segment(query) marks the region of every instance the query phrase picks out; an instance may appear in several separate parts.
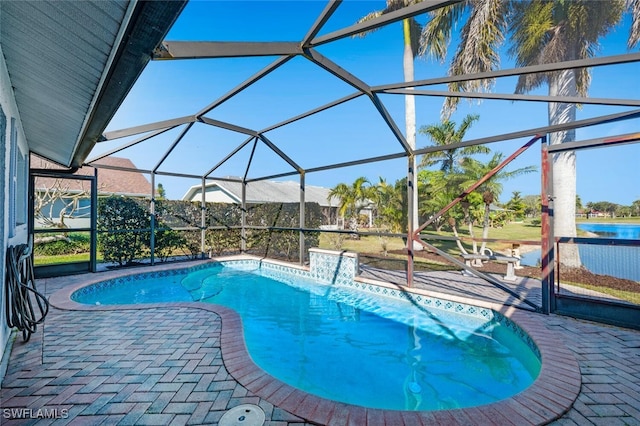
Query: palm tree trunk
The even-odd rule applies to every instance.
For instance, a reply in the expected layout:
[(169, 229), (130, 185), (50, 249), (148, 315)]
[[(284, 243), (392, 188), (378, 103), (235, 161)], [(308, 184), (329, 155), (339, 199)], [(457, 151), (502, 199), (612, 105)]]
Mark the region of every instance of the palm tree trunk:
[(453, 233), (456, 238), (456, 244), (458, 248), (462, 254), (468, 254), (468, 253), (462, 244), (454, 221), (452, 225), (451, 226)]
[(464, 218), (466, 223), (468, 227), (469, 236), (472, 240), (472, 254), (478, 254), (477, 244), (475, 238), (473, 227), (473, 222), (470, 216), (469, 207), (469, 203), (463, 203), (462, 206), (464, 214)]
[(490, 204), (485, 203), (483, 223), (483, 229), (482, 236), (483, 240), (481, 244), (480, 250), (479, 254), (485, 254), (486, 246), (486, 241), (484, 241), (488, 238), (489, 234), (490, 212)]
[[(554, 210), (553, 227), (554, 236), (567, 237), (577, 237), (575, 216), (576, 210), (576, 159), (574, 151), (563, 152), (553, 155), (553, 206)], [(577, 96), (576, 80), (574, 70), (566, 70), (559, 73), (549, 81), (549, 96)], [(550, 125), (576, 121), (576, 105), (563, 103), (548, 103)], [(581, 263), (577, 245), (567, 244), (560, 249), (560, 263), (569, 267), (580, 267)], [(551, 145), (558, 144), (575, 140), (575, 130), (551, 133), (550, 140)]]
[[(409, 82), (414, 80), (414, 53), (412, 49), (410, 26), (410, 20), (406, 18), (403, 22), (404, 47), (403, 62), (404, 81)], [(416, 124), (415, 99), (414, 95), (405, 95), (405, 123), (406, 139), (408, 144), (412, 150), (416, 150)], [(419, 225), (418, 207), (417, 174), (417, 159), (412, 155), (409, 167), (413, 169), (413, 173), (408, 173), (412, 180), (408, 184), (413, 187), (412, 195), (413, 199), (413, 211), (408, 213), (412, 215), (413, 221), (409, 220), (409, 224), (413, 223), (414, 227), (410, 230), (411, 234)], [(413, 250), (418, 251), (424, 248), (418, 243), (413, 241)]]

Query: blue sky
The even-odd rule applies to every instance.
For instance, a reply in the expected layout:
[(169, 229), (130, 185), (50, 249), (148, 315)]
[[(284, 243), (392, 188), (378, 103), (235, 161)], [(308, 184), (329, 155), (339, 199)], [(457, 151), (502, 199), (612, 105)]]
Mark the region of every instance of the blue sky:
[[(194, 114), (273, 61), (274, 57), (159, 61), (150, 63), (109, 125), (108, 131)], [(400, 152), (401, 146), (367, 98), (360, 97), (345, 104), (267, 133), (269, 139), (302, 167), (307, 168)], [(189, 3), (169, 34), (166, 40), (257, 41), (300, 41), (326, 4), (320, 1), (197, 1)], [(205, 116), (259, 130), (352, 93), (354, 89), (303, 58), (297, 57)], [(640, 144), (581, 151), (577, 155), (578, 194), (583, 202), (608, 201), (626, 205), (640, 198)], [(402, 82), (402, 32), (400, 22), (360, 38), (348, 38), (319, 47), (318, 51), (369, 85)], [(463, 101), (451, 119), (459, 123), (467, 114), (478, 114), (480, 118), (467, 133), (467, 140), (543, 126), (548, 124), (546, 105), (540, 102), (485, 101), (481, 103)], [(198, 123), (158, 169), (197, 175), (207, 171), (245, 140), (245, 136)], [(640, 99), (640, 63), (593, 69), (590, 97)], [(306, 175), (306, 184), (330, 187), (365, 176), (375, 183), (381, 177), (392, 183), (406, 174), (406, 158), (310, 174)], [(182, 129), (175, 129), (115, 155), (131, 158), (138, 168), (153, 169)], [(322, 34), (350, 25), (370, 11), (384, 7), (384, 1), (345, 1), (323, 29)], [(292, 171), (288, 165), (262, 144), (258, 144), (248, 174), (249, 178)], [(615, 124), (577, 130), (578, 140), (640, 131), (640, 119)], [(526, 195), (540, 193), (540, 173), (534, 173), (505, 182), (500, 202), (507, 201), (514, 190)], [(417, 127), (439, 123), (442, 98), (416, 97)], [(629, 19), (603, 41), (599, 56), (625, 53)], [(251, 144), (214, 172), (215, 177), (244, 175), (251, 150)], [(170, 198), (181, 198), (190, 186), (200, 184), (199, 180), (158, 176), (155, 183), (162, 183)], [(446, 75), (446, 65), (418, 57), (415, 62), (415, 79), (422, 79)], [(381, 100), (404, 133), (404, 98), (400, 95), (382, 95)], [(585, 106), (578, 111), (578, 119), (625, 111), (632, 108)], [(540, 164), (540, 145), (535, 145), (507, 170)], [(526, 142), (526, 138), (489, 145), (491, 149), (508, 155)], [(124, 144), (134, 137), (98, 144), (90, 157)], [(513, 94), (515, 78), (497, 80), (494, 91)], [(418, 133), (417, 147), (430, 145), (428, 137)], [(512, 66), (504, 54), (502, 68)], [(536, 93), (547, 94), (543, 87)]]

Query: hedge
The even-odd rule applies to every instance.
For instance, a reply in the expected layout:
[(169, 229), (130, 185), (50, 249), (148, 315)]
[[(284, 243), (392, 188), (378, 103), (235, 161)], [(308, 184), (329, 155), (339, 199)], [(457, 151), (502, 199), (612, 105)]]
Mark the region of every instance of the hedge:
[[(147, 200), (113, 196), (99, 199), (98, 210), (98, 244), (105, 261), (126, 265), (150, 254), (150, 217)], [(199, 202), (160, 200), (156, 202), (155, 242), (154, 252), (161, 261), (165, 261), (173, 255), (181, 253), (196, 258), (201, 252), (201, 206)], [(206, 203), (205, 218), (207, 229), (205, 235), (206, 250), (213, 256), (239, 252), (241, 247), (241, 230), (242, 210), (239, 205), (222, 203)], [(298, 261), (299, 231), (248, 230), (246, 246), (249, 253)], [(248, 226), (294, 228), (299, 226), (299, 203), (266, 203), (253, 205), (247, 208), (246, 221)], [(321, 207), (316, 203), (305, 203), (305, 228), (318, 229), (322, 223)], [(305, 233), (305, 244), (307, 248), (317, 246), (319, 242), (319, 233)], [(194, 230), (178, 230), (174, 228), (199, 228)]]

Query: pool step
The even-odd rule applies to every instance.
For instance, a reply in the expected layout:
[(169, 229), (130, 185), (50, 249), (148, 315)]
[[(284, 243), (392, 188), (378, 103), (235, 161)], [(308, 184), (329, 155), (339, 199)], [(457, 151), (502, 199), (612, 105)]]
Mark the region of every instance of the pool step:
[(186, 277), (181, 280), (181, 284), (186, 290), (190, 291), (199, 289), (202, 285), (203, 281), (208, 277), (210, 277), (213, 272), (209, 269), (204, 269), (202, 270), (196, 271), (189, 273)]
[(202, 301), (213, 297), (220, 293), (223, 289), (220, 278), (216, 276), (211, 276), (202, 280), (200, 288), (194, 289), (189, 291), (194, 301)]

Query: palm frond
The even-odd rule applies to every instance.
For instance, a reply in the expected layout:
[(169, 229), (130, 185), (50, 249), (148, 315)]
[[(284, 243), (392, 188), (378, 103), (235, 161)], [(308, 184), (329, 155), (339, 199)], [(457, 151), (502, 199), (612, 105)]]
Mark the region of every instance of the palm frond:
[[(383, 15), (389, 12), (386, 8), (383, 10), (375, 11), (371, 12), (358, 20), (356, 23), (358, 24), (370, 21)], [(353, 38), (359, 37), (357, 38), (362, 38), (375, 31), (379, 29), (377, 28), (365, 31), (352, 35)]]
[(455, 134), (457, 141), (462, 141), (466, 133), (473, 123), (479, 120), (479, 115), (475, 114), (471, 115), (472, 114), (465, 116)]
[[(516, 61), (518, 67), (594, 57), (599, 47), (598, 40), (606, 34), (621, 20), (624, 4), (624, 0), (598, 1), (579, 1), (563, 2), (543, 0), (532, 2), (516, 2), (511, 5), (511, 45), (509, 53)], [(556, 77), (558, 73), (524, 75), (519, 77), (515, 93), (523, 93), (534, 89)], [(588, 68), (573, 70), (575, 75), (577, 93), (586, 97), (591, 78)]]
[[(472, 124), (479, 119), (479, 115), (466, 115), (459, 127), (456, 130), (456, 123), (445, 118), (441, 123), (421, 127), (418, 132), (428, 135), (434, 143), (434, 146), (446, 147), (452, 144), (461, 142)], [(441, 151), (431, 152), (423, 155), (420, 164), (421, 167), (429, 167), (440, 163), (440, 171), (448, 173), (454, 173), (460, 158), (471, 155), (490, 152), (489, 148), (482, 146), (472, 146), (470, 147), (445, 149)]]
[[(507, 53), (515, 60), (516, 66), (523, 66), (541, 63), (544, 49), (551, 37), (554, 26), (552, 17), (553, 3), (545, 1), (537, 2), (512, 2), (509, 13), (510, 19), (510, 35), (511, 45)], [(547, 82), (547, 75), (541, 73), (521, 75), (518, 79), (515, 91), (517, 93), (523, 93), (536, 88)]]
[[(478, 73), (499, 69), (500, 59), (498, 51), (500, 44), (504, 41), (507, 23), (505, 18), (508, 3), (501, 0), (473, 0), (469, 18), (463, 27), (461, 33), (461, 40), (449, 69), (449, 75), (458, 75)], [(452, 91), (487, 91), (492, 88), (494, 79), (482, 79), (450, 84), (448, 88)], [(446, 98), (444, 110), (445, 116), (455, 109), (458, 103), (458, 98)]]
[(419, 39), (420, 47), (418, 51), (419, 55), (435, 59), (441, 63), (445, 61), (451, 38), (452, 29), (459, 20), (468, 6), (466, 2), (463, 2), (441, 8), (429, 14), (431, 19), (425, 25), (422, 29)]
[(627, 8), (630, 12), (632, 17), (632, 23), (629, 36), (628, 43), (628, 48), (632, 49), (637, 46), (640, 41), (640, 0), (627, 0)]

